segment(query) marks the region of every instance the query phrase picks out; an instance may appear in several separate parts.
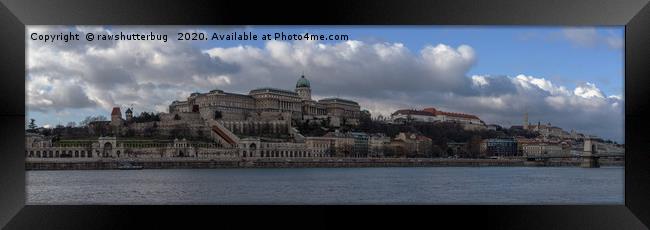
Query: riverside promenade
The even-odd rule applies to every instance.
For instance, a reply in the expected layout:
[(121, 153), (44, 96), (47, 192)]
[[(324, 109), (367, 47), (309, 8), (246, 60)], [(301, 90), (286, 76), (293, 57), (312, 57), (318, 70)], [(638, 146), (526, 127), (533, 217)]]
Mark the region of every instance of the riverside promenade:
[[(118, 169), (122, 162), (128, 162), (134, 165), (141, 166), (145, 169), (178, 169), (225, 168), (330, 168), (353, 167), (550, 167), (577, 167), (581, 164), (579, 160), (563, 160), (531, 163), (522, 158), (498, 159), (469, 159), (437, 158), (217, 158), (128, 158), (112, 159), (108, 158), (98, 159), (67, 159), (27, 158), (25, 166), (26, 170), (103, 170)], [(602, 166), (624, 166), (623, 161), (603, 161)]]

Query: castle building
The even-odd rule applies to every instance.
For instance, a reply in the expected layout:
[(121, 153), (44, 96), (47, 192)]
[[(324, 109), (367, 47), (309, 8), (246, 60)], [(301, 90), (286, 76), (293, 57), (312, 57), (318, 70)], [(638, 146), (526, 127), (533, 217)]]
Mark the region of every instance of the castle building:
[[(184, 101), (173, 101), (169, 107), (169, 113), (178, 113), (199, 112), (204, 119), (220, 119), (226, 121), (247, 120), (255, 114), (261, 114), (264, 112), (271, 112), (288, 113), (293, 120), (299, 120), (330, 119), (330, 124), (336, 126), (344, 124), (353, 125), (357, 125), (360, 114), (360, 107), (358, 103), (350, 100), (338, 98), (328, 98), (316, 101), (311, 98), (311, 86), (309, 80), (303, 75), (297, 80), (294, 91), (267, 87), (259, 88), (251, 90), (248, 94), (241, 94), (225, 92), (217, 89), (206, 93), (193, 93)], [(215, 114), (219, 114), (217, 118)]]
[[(303, 74), (297, 81), (294, 90), (289, 90), (265, 87), (251, 90), (246, 94), (232, 93), (217, 89), (204, 93), (193, 92), (183, 101), (175, 101), (170, 104), (168, 113), (160, 113), (144, 120), (133, 116), (133, 111), (130, 107), (125, 111), (126, 121), (123, 117), (120, 107), (113, 107), (110, 121), (98, 121), (88, 125), (92, 131), (99, 130), (99, 139), (72, 146), (51, 146), (39, 136), (33, 136), (27, 144), (28, 150), (24, 154), (29, 158), (128, 158), (132, 157), (155, 158), (193, 157), (224, 158), (238, 157), (259, 158), (286, 157), (329, 157), (335, 155), (351, 157), (367, 156), (369, 137), (363, 133), (352, 133), (345, 136), (304, 138), (292, 124), (294, 122), (328, 121), (331, 126), (348, 125), (357, 125), (361, 113), (359, 104), (351, 100), (339, 98), (326, 98), (318, 101), (311, 98), (311, 86), (309, 81)], [(199, 137), (213, 140), (215, 142), (189, 142), (185, 139), (156, 143), (141, 143), (116, 138), (129, 133), (148, 135), (156, 134), (187, 137)], [(103, 127), (112, 129), (108, 136), (102, 136)]]
[(311, 95), (310, 82), (306, 79), (304, 75), (302, 75), (300, 79), (297, 81), (296, 86), (296, 93), (304, 100), (311, 100)]

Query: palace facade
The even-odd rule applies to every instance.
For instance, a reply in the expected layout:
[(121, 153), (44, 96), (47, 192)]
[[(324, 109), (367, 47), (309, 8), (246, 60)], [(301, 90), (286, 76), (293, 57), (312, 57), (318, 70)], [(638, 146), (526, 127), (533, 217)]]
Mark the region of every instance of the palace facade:
[(294, 91), (267, 87), (254, 89), (247, 94), (241, 94), (226, 92), (217, 89), (206, 93), (192, 93), (185, 101), (174, 101), (169, 107), (169, 113), (180, 113), (199, 112), (204, 119), (213, 119), (217, 118), (226, 121), (230, 121), (247, 120), (256, 113), (270, 112), (289, 113), (292, 120), (302, 121), (311, 120), (322, 120), (329, 119), (332, 126), (339, 126), (344, 124), (351, 125), (358, 125), (360, 114), (360, 107), (357, 102), (350, 100), (338, 98), (330, 98), (322, 99), (317, 101), (312, 99), (310, 83), (303, 75), (298, 79)]
[(322, 157), (331, 156), (336, 143), (332, 138), (306, 138), (300, 134), (293, 124), (304, 122), (327, 121), (333, 127), (344, 125), (357, 125), (361, 114), (359, 103), (350, 100), (338, 98), (329, 98), (318, 100), (312, 100), (310, 82), (302, 75), (298, 80), (294, 91), (266, 87), (254, 89), (247, 94), (232, 93), (217, 89), (204, 93), (192, 93), (186, 100), (172, 102), (167, 113), (161, 113), (147, 120), (136, 120), (130, 107), (126, 111), (124, 120), (120, 107), (113, 108), (110, 121), (97, 121), (88, 125), (89, 132), (101, 136), (102, 128), (109, 129), (119, 136), (150, 135), (188, 136), (198, 138), (208, 138), (210, 142), (191, 142), (184, 139), (161, 142), (156, 142), (139, 140), (133, 141), (128, 138), (102, 137), (96, 140), (88, 140), (80, 142), (53, 143), (51, 138), (35, 134), (28, 134), (25, 155), (29, 158), (125, 158), (137, 157), (144, 158), (194, 157)]

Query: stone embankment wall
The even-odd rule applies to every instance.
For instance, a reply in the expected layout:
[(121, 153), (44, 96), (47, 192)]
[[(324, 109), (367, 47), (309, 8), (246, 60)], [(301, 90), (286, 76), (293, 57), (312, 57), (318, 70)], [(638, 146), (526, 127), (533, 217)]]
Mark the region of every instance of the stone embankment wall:
[[(238, 158), (222, 159), (178, 158), (168, 158), (166, 159), (135, 159), (129, 160), (133, 165), (142, 166), (146, 169), (215, 168), (320, 168), (327, 167), (331, 168), (346, 167), (520, 167), (524, 166), (541, 167), (576, 167), (580, 166), (580, 161), (559, 161), (537, 162), (527, 162), (522, 159), (427, 159), (421, 158), (409, 159), (363, 158), (280, 158), (262, 158), (242, 160)], [(58, 160), (38, 159), (31, 159), (26, 162), (26, 170), (87, 170), (118, 169), (120, 162), (125, 160), (87, 160), (83, 159), (62, 161)], [(623, 161), (601, 161), (601, 166), (623, 166)]]

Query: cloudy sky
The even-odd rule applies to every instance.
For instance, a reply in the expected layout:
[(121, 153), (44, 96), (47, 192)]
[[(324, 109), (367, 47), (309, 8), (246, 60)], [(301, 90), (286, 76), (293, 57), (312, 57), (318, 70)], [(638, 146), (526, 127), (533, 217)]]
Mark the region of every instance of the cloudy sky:
[[(40, 126), (64, 125), (71, 121), (79, 122), (88, 115), (109, 115), (112, 107), (134, 107), (136, 113), (143, 111), (165, 112), (171, 100), (184, 100), (191, 92), (205, 92), (216, 88), (232, 92), (245, 93), (254, 88), (267, 86), (292, 90), (303, 71), (310, 81), (314, 99), (337, 96), (353, 99), (374, 115), (387, 116), (396, 109), (434, 107), (447, 111), (473, 113), (487, 122), (507, 126), (522, 124), (524, 111), (528, 111), (530, 123), (551, 123), (560, 127), (623, 142), (623, 113), (624, 109), (623, 86), (623, 27), (509, 27), (395, 26), (337, 27), (141, 27), (29, 26), (27, 33), (27, 114)], [(348, 41), (176, 41), (176, 32), (195, 31), (220, 34), (251, 32), (259, 34), (282, 32), (289, 34), (349, 34)], [(43, 42), (30, 40), (30, 33), (55, 34), (68, 31), (82, 33), (109, 34), (133, 32), (168, 34), (168, 41)]]

